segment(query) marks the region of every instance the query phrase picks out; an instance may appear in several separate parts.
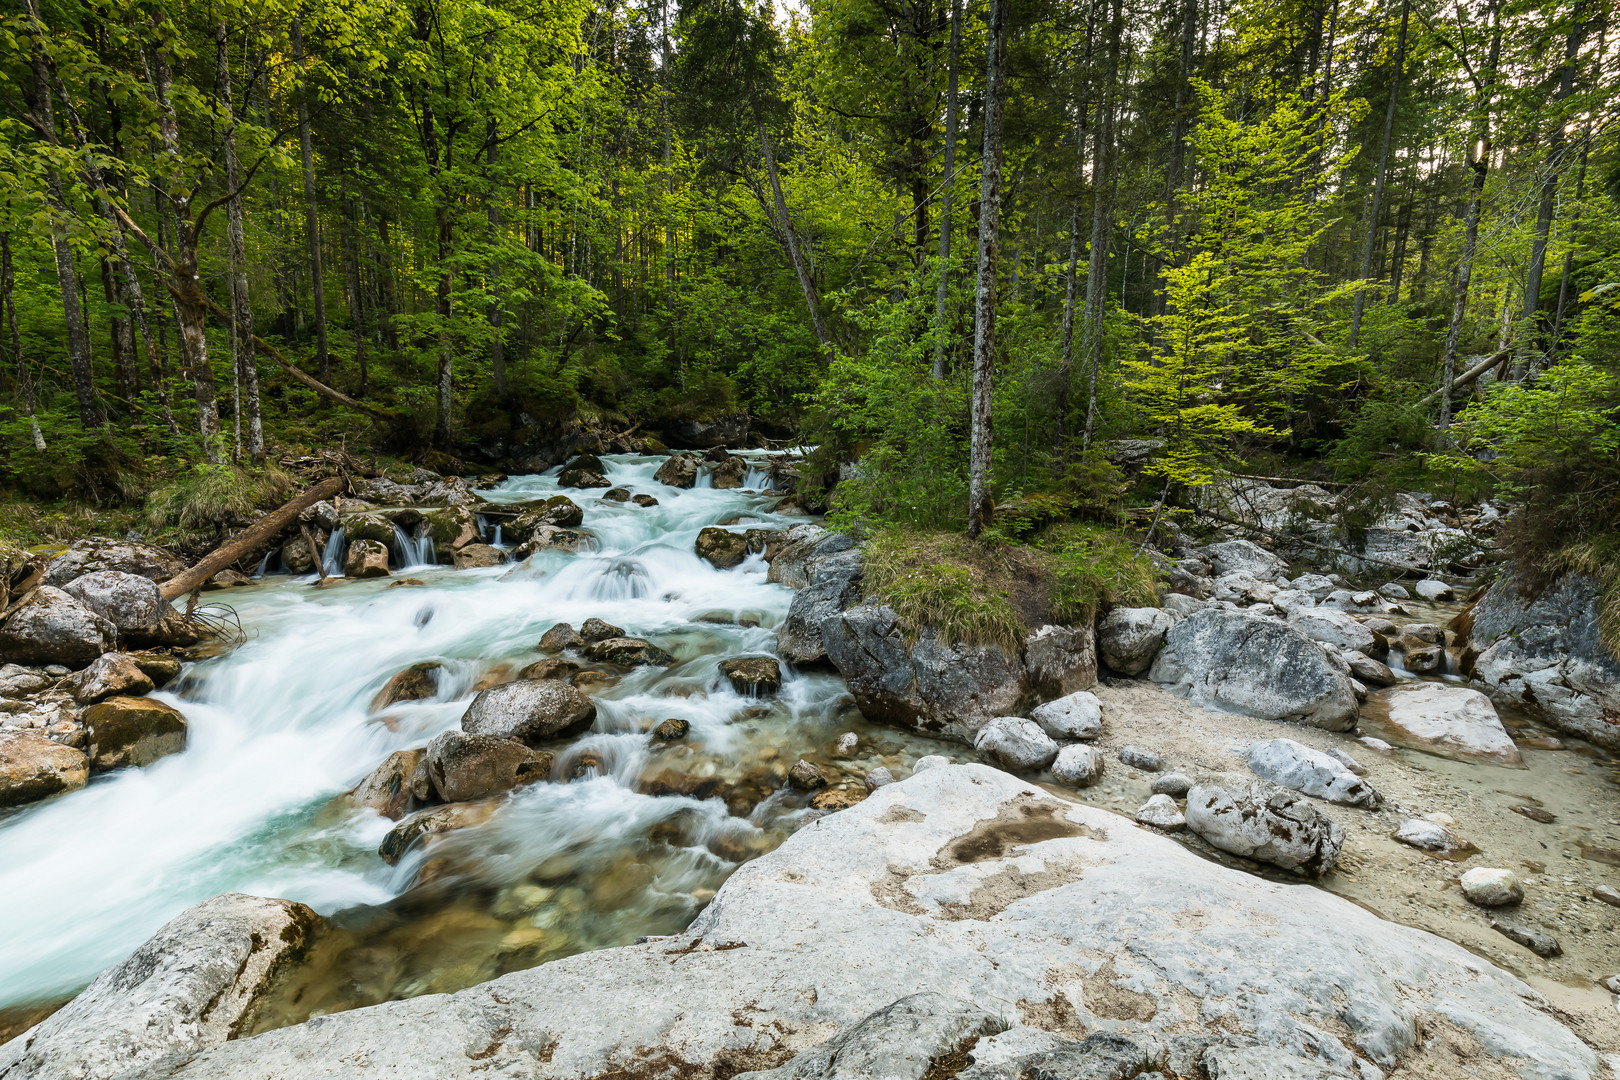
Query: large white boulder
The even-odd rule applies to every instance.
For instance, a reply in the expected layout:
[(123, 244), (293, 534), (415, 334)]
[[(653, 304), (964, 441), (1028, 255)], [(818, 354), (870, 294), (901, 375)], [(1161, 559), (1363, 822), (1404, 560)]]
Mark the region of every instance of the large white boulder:
[(1138, 675), (1149, 667), (1175, 620), (1169, 612), (1157, 607), (1113, 608), (1097, 625), (1097, 648), (1102, 660), (1113, 670), (1124, 675)]
[(1316, 878), (1334, 869), (1344, 841), (1343, 829), (1294, 792), (1264, 781), (1229, 786), (1213, 782), (1195, 784), (1186, 795), (1186, 825), (1217, 849), (1270, 864)]
[(1250, 541), (1244, 540), (1232, 540), (1208, 545), (1201, 550), (1210, 560), (1217, 575), (1239, 572), (1249, 573), (1258, 578), (1271, 579), (1285, 570), (1286, 564), (1281, 558)]
[(114, 646), (118, 631), (114, 624), (59, 588), (42, 585), (0, 625), (0, 661), (23, 664), (61, 664), (74, 668), (83, 667)]
[(1036, 707), (1030, 714), (1030, 719), (1036, 722), (1053, 739), (1071, 740), (1096, 738), (1102, 732), (1102, 716), (1101, 703), (1093, 693), (1082, 690)]
[(1381, 804), (1382, 798), (1376, 790), (1339, 759), (1290, 739), (1282, 738), (1256, 742), (1248, 748), (1246, 759), (1251, 771), (1266, 780), (1326, 801), (1375, 809)]
[(1238, 1071), (1237, 1061), (1295, 1055), (1317, 1063), (1293, 1076), (1357, 1075), (1359, 1060), (1393, 1071), (1422, 1056), (1418, 1041), (1439, 1022), (1466, 1032), (1470, 1067), (1485, 1075), (1598, 1080), (1600, 1061), (1529, 985), (1455, 944), (1394, 923), (1320, 889), (1281, 884), (1212, 864), (1176, 843), (1104, 810), (1059, 799), (1016, 777), (980, 765), (938, 766), (878, 790), (858, 805), (817, 821), (734, 874), (695, 922), (681, 935), (561, 959), (456, 993), (429, 995), (341, 1013), (212, 1048), (151, 1075), (184, 1080), (247, 1080), (329, 1076), (352, 1080), (530, 1080), (636, 1074), (705, 1076), (771, 1069), (840, 1037), (847, 1047), (867, 1017), (926, 991), (978, 1007), (1009, 1028), (997, 1041), (1081, 1049), (1072, 1034), (1128, 1027), (1131, 1037), (1164, 1041), (1197, 1034), (1227, 1052), (1229, 1031), (1244, 1033), (1220, 1076), (1290, 1076)]
[(1371, 656), (1387, 654), (1387, 642), (1350, 615), (1341, 610), (1325, 607), (1314, 607), (1307, 609), (1295, 609), (1288, 614), (1288, 622), (1315, 641), (1345, 650), (1352, 650)]
[(1057, 756), (1059, 746), (1033, 720), (1016, 717), (999, 717), (988, 722), (977, 734), (973, 747), (982, 755), (1010, 770), (1022, 772), (1042, 769), (1051, 764)]
[(1513, 766), (1522, 765), (1520, 752), (1503, 725), (1491, 700), (1478, 690), (1436, 683), (1419, 682), (1402, 684), (1379, 692), (1377, 696), (1387, 713), (1387, 721), (1413, 742), (1451, 754)]
[(272, 990), (278, 973), (307, 953), (320, 918), (305, 904), (228, 892), (178, 914), (123, 963), (106, 971), (67, 1005), (24, 1034), (0, 1046), (0, 1075), (10, 1080), (102, 1080), (131, 1073), (161, 1060), (180, 1063), (206, 1049), (224, 1043), (249, 1028)]
[(1270, 720), (1290, 720), (1332, 730), (1348, 730), (1355, 725), (1358, 714), (1357, 698), (1348, 676), (1331, 661), (1323, 647), (1292, 627), (1274, 620), (1207, 608), (1182, 620), (1170, 630), (1149, 674), (1152, 680), (1163, 683), (1200, 705)]

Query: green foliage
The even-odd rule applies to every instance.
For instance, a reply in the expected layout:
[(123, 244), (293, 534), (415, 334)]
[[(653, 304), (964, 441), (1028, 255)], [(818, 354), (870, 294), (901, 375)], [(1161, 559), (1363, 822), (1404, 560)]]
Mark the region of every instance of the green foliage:
[(146, 521), (154, 529), (175, 527), (186, 530), (217, 529), (240, 519), (248, 518), (253, 512), (283, 502), (293, 488), (293, 478), (273, 465), (252, 471), (227, 464), (211, 465), (201, 463), (153, 491), (146, 501)]
[(931, 628), (946, 642), (997, 645), (1009, 650), (1018, 648), (1026, 628), (1008, 598), (1003, 579), (1010, 575), (1014, 554), (1009, 547), (986, 547), (955, 534), (896, 528), (874, 533), (864, 544), (863, 588), (895, 611), (903, 630), (912, 641), (923, 628)]
[(1066, 622), (1084, 621), (1100, 606), (1158, 606), (1158, 574), (1151, 560), (1138, 552), (1138, 545), (1118, 532), (1092, 525), (1070, 523), (1050, 527), (1035, 540), (1038, 547), (1049, 556), (1052, 585), (1050, 601), (1053, 617)]

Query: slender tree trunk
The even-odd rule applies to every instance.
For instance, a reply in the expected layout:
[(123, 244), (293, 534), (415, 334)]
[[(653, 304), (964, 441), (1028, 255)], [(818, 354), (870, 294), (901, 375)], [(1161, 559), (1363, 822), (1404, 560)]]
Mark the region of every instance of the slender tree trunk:
[(1488, 59), (1481, 79), (1476, 89), (1477, 129), (1471, 145), (1469, 166), (1472, 176), (1469, 199), (1465, 217), (1464, 243), (1459, 258), (1453, 308), (1443, 349), (1438, 430), (1441, 447), (1450, 446), (1449, 429), (1452, 417), (1451, 393), (1456, 374), (1457, 353), (1468, 302), (1468, 294), (1477, 247), (1480, 215), (1492, 149), (1490, 112), (1501, 42), (1500, 0), (1493, 0), (1491, 11), (1493, 27)]
[[(133, 403), (138, 392), (136, 380), (136, 367), (138, 360), (130, 318), (114, 315), (109, 318), (110, 338), (115, 371), (120, 392), (126, 402)], [(99, 261), (104, 299), (111, 311), (125, 306), (123, 292), (112, 265), (113, 260), (104, 254)]]
[(994, 521), (994, 496), (990, 486), (993, 461), (993, 375), (1002, 176), (1003, 120), (1006, 92), (1005, 69), (1011, 0), (990, 0), (981, 188), (970, 433), (970, 481), (967, 536), (977, 539)]
[(948, 317), (955, 178), (959, 115), (959, 68), (960, 64), (962, 0), (951, 0), (949, 57), (948, 64), (946, 114), (939, 238), (939, 279), (937, 287), (935, 324), (938, 343), (933, 363), (932, 374), (935, 379), (945, 379), (950, 351), (947, 321)]
[(332, 363), (329, 349), (319, 220), (307, 95), (305, 58), (300, 19), (295, 16), (291, 21), (291, 35), (298, 75), (298, 83), (296, 96), (306, 220), (306, 231), (309, 249), (313, 314), (317, 341), (317, 363), (321, 382), (330, 384)]
[(1394, 305), (1399, 303), (1413, 207), (1413, 195), (1409, 184), (1407, 194), (1397, 215), (1395, 236), (1391, 260), (1389, 302)]
[[(1564, 252), (1558, 297), (1549, 338), (1548, 356), (1554, 355), (1562, 339), (1566, 312), (1569, 299), (1573, 264), (1573, 247)], [(1590, 143), (1590, 130), (1582, 134), (1582, 150), (1577, 175), (1575, 203), (1578, 213), (1584, 199), (1584, 187)]]
[(7, 330), (9, 335), (11, 350), (14, 356), (19, 388), (22, 397), (25, 415), (29, 420), (32, 442), (36, 451), (46, 451), (47, 445), (36, 416), (37, 403), (33, 378), (22, 349), (14, 298), (15, 275), (10, 242), (10, 231), (0, 232), (0, 300), (3, 304)]
[(1103, 319), (1108, 289), (1107, 262), (1111, 236), (1117, 152), (1114, 135), (1115, 101), (1123, 27), (1122, 0), (1113, 0), (1108, 57), (1095, 146), (1093, 217), (1089, 253), (1084, 330), (1085, 355), (1084, 359), (1087, 375), (1087, 408), (1082, 444), (1088, 450), (1094, 433), (1103, 330)]
[[(1371, 267), (1374, 242), (1378, 232), (1394, 124), (1403, 70), (1410, 11), (1410, 0), (1403, 0), (1401, 20), (1393, 66), (1393, 71), (1382, 135), (1380, 155), (1375, 175), (1374, 185), (1368, 210), (1360, 258), (1358, 278), (1364, 281), (1369, 277)], [(1356, 291), (1347, 347), (1353, 351), (1357, 346), (1365, 308), (1366, 290), (1364, 285)]]
[[(230, 301), (234, 379), (233, 384), (247, 413), (247, 446), (250, 459), (257, 463), (266, 457), (254, 343), (253, 317), (249, 289), (243, 200), (238, 189), (242, 182), (234, 134), (235, 123), (225, 21), (221, 19), (215, 26), (217, 82), (219, 98), (226, 114), (227, 127), (222, 140), (227, 192), (234, 193), (226, 204), (228, 242), (230, 254)], [(235, 424), (240, 434), (241, 418), (239, 406)]]
[(378, 247), (374, 278), (379, 296), (379, 302), (376, 308), (383, 344), (392, 353), (398, 353), (400, 347), (397, 325), (394, 318), (399, 312), (398, 292), (395, 288), (388, 257), (389, 249), (389, 238), (386, 214), (379, 214), (376, 221), (378, 236)]
[(1560, 173), (1566, 145), (1562, 104), (1572, 94), (1576, 60), (1584, 35), (1582, 3), (1578, 0), (1573, 7), (1563, 62), (1559, 71), (1559, 86), (1549, 126), (1547, 162), (1542, 180), (1538, 212), (1523, 299), (1523, 330), (1513, 366), (1515, 379), (1523, 379), (1532, 369), (1534, 348), (1539, 329), (1536, 324)]
[(357, 255), (357, 223), (360, 219), (361, 212), (345, 186), (342, 196), (343, 210), (343, 225), (342, 230), (344, 270), (350, 305), (350, 316), (353, 329), (355, 362), (359, 381), (357, 397), (364, 398), (368, 390), (369, 373), (368, 368), (369, 327), (366, 317), (366, 296), (363, 290)]
[(770, 185), (778, 227), (800, 285), (818, 341), (826, 352), (836, 354), (837, 347), (829, 332), (822, 315), (820, 298), (809, 268), (803, 254), (785, 202), (772, 141), (756, 104), (755, 115), (758, 138)]

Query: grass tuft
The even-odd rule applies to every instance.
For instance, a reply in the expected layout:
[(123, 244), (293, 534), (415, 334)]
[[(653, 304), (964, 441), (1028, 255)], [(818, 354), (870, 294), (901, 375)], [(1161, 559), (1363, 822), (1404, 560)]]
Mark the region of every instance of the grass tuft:
[(147, 498), (146, 515), (149, 525), (154, 528), (175, 527), (194, 530), (216, 528), (241, 518), (247, 518), (256, 510), (283, 501), (294, 486), (293, 477), (273, 465), (250, 471), (228, 464), (197, 466), (153, 491)]
[(1050, 601), (1053, 617), (1065, 622), (1085, 621), (1099, 605), (1158, 606), (1157, 572), (1151, 560), (1137, 554), (1137, 544), (1113, 530), (1082, 523), (1066, 523), (1046, 529), (1035, 542), (1048, 557), (1052, 582)]
[(1010, 599), (1006, 579), (1012, 572), (1005, 556), (1005, 545), (978, 545), (961, 535), (894, 528), (874, 534), (865, 545), (863, 579), (867, 593), (874, 594), (897, 613), (904, 633), (912, 640), (926, 627), (932, 627), (942, 639), (954, 643), (997, 645), (1010, 650), (1018, 648), (1026, 629)]

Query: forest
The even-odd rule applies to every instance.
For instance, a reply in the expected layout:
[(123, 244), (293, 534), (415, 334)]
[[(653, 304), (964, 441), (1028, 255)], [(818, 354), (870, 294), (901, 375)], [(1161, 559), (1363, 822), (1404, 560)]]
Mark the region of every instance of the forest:
[[(511, 468), (559, 422), (649, 434), (746, 413), (756, 436), (816, 447), (801, 484), (820, 489), (836, 519), (1000, 535), (1015, 531), (1006, 509), (1189, 505), (1220, 474), (1310, 476), (1380, 499), (1398, 488), (1516, 496), (1521, 538), (1543, 556), (1603, 561), (1620, 510), (1620, 180), (1611, 7), (1603, 0), (950, 0), (590, 2), (586, 0), (18, 1), (3, 21), (0, 127), (0, 527), (22, 539), (67, 541), (95, 527), (196, 528), (284, 494), (277, 458), (334, 446), (464, 473)], [(1136, 470), (1119, 470), (1120, 440), (1141, 440)]]

